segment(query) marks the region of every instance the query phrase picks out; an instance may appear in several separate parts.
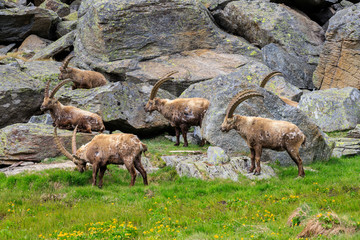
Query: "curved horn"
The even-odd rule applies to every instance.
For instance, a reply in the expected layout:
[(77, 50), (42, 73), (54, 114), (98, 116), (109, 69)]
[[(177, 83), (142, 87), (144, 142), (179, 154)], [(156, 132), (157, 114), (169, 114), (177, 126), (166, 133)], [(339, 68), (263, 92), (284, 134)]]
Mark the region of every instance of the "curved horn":
[(46, 84), (45, 89), (44, 95), (45, 97), (49, 97), (49, 90), (50, 80), (48, 80)]
[(67, 157), (67, 158), (71, 160), (75, 163), (78, 161), (75, 159), (73, 155), (68, 152), (61, 143), (59, 137), (57, 135), (57, 126), (55, 126), (54, 131), (54, 140), (57, 146), (61, 153)]
[(265, 77), (262, 81), (261, 80), (260, 87), (264, 88), (267, 82), (273, 77), (277, 75), (283, 75), (281, 72), (275, 71), (270, 73), (266, 76)]
[(76, 57), (73, 55), (68, 55), (70, 56), (66, 57), (63, 63), (62, 67), (65, 69), (66, 69), (70, 61), (73, 57)]
[(76, 143), (76, 134), (78, 126), (77, 124), (73, 132), (72, 141), (72, 151), (73, 155), (76, 155), (77, 148)]
[(169, 77), (172, 75), (176, 73), (178, 73), (178, 71), (172, 71), (170, 72), (164, 76), (157, 82), (156, 82), (151, 91), (150, 98), (150, 100), (153, 100), (155, 97), (159, 88), (164, 82), (169, 80), (172, 79), (173, 79), (173, 77)]
[(52, 91), (50, 95), (50, 98), (53, 98), (58, 90), (65, 84), (69, 82), (70, 82), (74, 81), (71, 79), (67, 79), (65, 80), (64, 80), (57, 84)]
[(260, 97), (264, 97), (263, 95), (256, 91), (252, 90), (246, 90), (239, 93), (234, 97), (233, 98), (229, 104), (227, 109), (226, 112), (226, 118), (231, 118), (237, 106), (242, 102), (252, 97), (258, 96)]

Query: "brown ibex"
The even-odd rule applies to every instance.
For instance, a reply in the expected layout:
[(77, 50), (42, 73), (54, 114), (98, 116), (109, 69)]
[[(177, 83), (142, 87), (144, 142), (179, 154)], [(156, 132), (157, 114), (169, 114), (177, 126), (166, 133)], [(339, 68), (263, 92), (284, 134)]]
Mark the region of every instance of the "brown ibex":
[(99, 115), (71, 106), (64, 106), (54, 97), (57, 91), (65, 84), (72, 81), (70, 80), (64, 80), (57, 84), (51, 93), (49, 95), (49, 89), (50, 81), (47, 82), (45, 89), (44, 99), (42, 104), (40, 108), (42, 112), (43, 111), (49, 110), (52, 118), (54, 122), (54, 126), (57, 126), (62, 129), (66, 129), (70, 130), (74, 129), (76, 125), (79, 125), (79, 131), (91, 133), (93, 131), (97, 131), (102, 132), (105, 128), (102, 119)]
[[(298, 166), (298, 176), (303, 177), (305, 174), (299, 152), (300, 146), (305, 144), (306, 137), (298, 127), (292, 123), (285, 121), (274, 120), (266, 118), (256, 117), (250, 117), (238, 115), (233, 115), (236, 108), (240, 103), (249, 98), (257, 96), (260, 97), (264, 96), (253, 90), (248, 90), (241, 92), (234, 97), (229, 104), (227, 109), (225, 118), (221, 126), (221, 131), (226, 132), (230, 131), (231, 129), (235, 129), (246, 142), (251, 151), (251, 167), (250, 165), (249, 174), (255, 170), (254, 174), (259, 175), (261, 171), (260, 163), (260, 159), (263, 149), (270, 149), (278, 151), (287, 151), (291, 158)], [(256, 170), (255, 167), (255, 161), (256, 163)]]
[[(269, 80), (273, 77), (277, 75), (284, 75), (280, 72), (276, 71), (270, 73), (264, 78), (260, 84), (260, 87), (265, 88), (265, 86)], [(298, 106), (298, 103), (289, 99), (288, 98), (279, 96), (279, 98), (285, 102), (287, 104), (291, 106), (296, 107)]]
[(141, 163), (141, 154), (147, 150), (147, 146), (140, 141), (136, 135), (120, 133), (114, 134), (100, 134), (95, 136), (91, 141), (77, 149), (76, 144), (76, 126), (73, 132), (72, 143), (72, 155), (67, 151), (61, 143), (57, 135), (57, 127), (54, 128), (54, 140), (59, 150), (68, 158), (74, 162), (80, 172), (86, 171), (86, 163), (92, 163), (92, 185), (96, 186), (97, 173), (99, 172), (99, 188), (101, 188), (103, 184), (103, 177), (108, 164), (113, 164), (120, 165), (124, 164), (131, 175), (131, 181), (130, 186), (134, 185), (136, 177), (136, 173), (135, 168), (139, 171), (143, 178), (144, 185), (148, 185), (147, 174)]
[[(167, 120), (169, 120), (172, 127), (175, 127), (176, 139), (175, 147), (180, 144), (180, 130), (182, 134), (184, 139), (184, 147), (188, 147), (187, 134), (188, 131), (191, 126), (201, 126), (203, 118), (209, 106), (209, 100), (202, 98), (180, 98), (173, 100), (156, 98), (156, 95), (159, 88), (164, 82), (174, 78), (170, 76), (178, 72), (172, 71), (160, 79), (153, 87), (151, 92), (150, 97), (145, 107), (145, 111), (150, 113), (156, 110), (162, 114)], [(204, 143), (204, 139), (202, 143)]]
[(59, 79), (62, 80), (67, 79), (71, 79), (73, 83), (72, 88), (73, 90), (79, 88), (89, 89), (101, 86), (106, 85), (108, 82), (104, 76), (104, 75), (98, 72), (87, 70), (83, 70), (76, 68), (68, 67), (68, 65), (70, 61), (74, 56), (75, 55), (70, 55), (64, 60), (63, 64), (60, 68), (60, 72)]

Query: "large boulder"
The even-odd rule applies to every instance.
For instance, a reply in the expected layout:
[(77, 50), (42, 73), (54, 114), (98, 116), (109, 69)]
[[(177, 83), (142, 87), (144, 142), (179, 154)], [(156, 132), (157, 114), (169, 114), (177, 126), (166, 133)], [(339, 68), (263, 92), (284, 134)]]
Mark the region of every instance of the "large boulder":
[[(271, 43), (276, 43), (286, 51), (281, 55), (277, 55), (277, 57), (283, 57), (285, 62), (290, 57), (296, 57), (302, 64), (297, 67), (288, 62), (289, 68), (284, 72), (288, 79), (297, 79), (304, 82), (297, 87), (303, 87), (304, 85), (308, 88), (313, 88), (312, 81), (312, 73), (315, 69), (324, 39), (324, 34), (323, 30), (318, 24), (302, 14), (286, 6), (266, 1), (258, 0), (251, 1), (243, 0), (237, 1), (228, 1), (224, 3), (222, 7), (212, 12), (220, 25), (228, 31), (245, 38), (250, 42), (263, 47)], [(299, 74), (298, 71), (303, 71), (303, 65), (308, 65), (305, 70), (305, 74)], [(269, 66), (276, 67), (276, 64)], [(273, 57), (265, 57), (265, 59)]]
[[(264, 95), (264, 99), (260, 98), (252, 98), (242, 103), (234, 113), (247, 116), (256, 116), (291, 122), (297, 125), (303, 132), (306, 136), (306, 144), (299, 151), (304, 163), (310, 163), (316, 160), (327, 160), (331, 154), (331, 146), (329, 146), (325, 135), (318, 126), (317, 126), (300, 110), (286, 104), (275, 95), (256, 85), (250, 84), (245, 81), (241, 81), (242, 78), (238, 78), (239, 73), (233, 73), (228, 75), (215, 78), (215, 79), (195, 84), (185, 91), (182, 96), (193, 97), (208, 97), (211, 103), (203, 121), (202, 132), (203, 137), (213, 145), (219, 146), (229, 153), (249, 153), (249, 149), (245, 142), (234, 129), (225, 134), (219, 130), (225, 116), (225, 111), (232, 97), (242, 90), (249, 89), (254, 89)], [(283, 165), (295, 164), (286, 152), (276, 152), (272, 150), (263, 150), (262, 161), (277, 161)]]
[[(156, 132), (170, 129), (168, 121), (156, 111), (151, 114), (145, 112), (144, 107), (149, 97), (152, 86), (144, 84), (135, 84), (124, 82), (117, 82), (115, 83), (110, 83), (101, 87), (90, 89), (81, 89), (71, 90), (68, 88), (63, 88), (57, 96), (62, 104), (66, 105), (70, 105), (99, 114), (102, 118), (104, 122), (106, 130), (119, 130), (125, 132), (130, 132), (142, 136), (152, 134)], [(159, 97), (173, 99), (175, 97), (167, 92), (162, 90), (158, 92)]]
[(32, 34), (48, 39), (52, 39), (55, 35), (55, 26), (58, 21), (60, 21), (59, 17), (53, 11), (35, 7), (18, 7), (20, 8), (0, 9), (0, 42), (21, 42), (28, 36)]
[(59, 17), (63, 17), (68, 15), (69, 13), (70, 15), (70, 9), (69, 5), (66, 4), (59, 0), (45, 0), (39, 7), (46, 9), (48, 9), (54, 11)]
[[(31, 123), (21, 124), (19, 123), (0, 129), (0, 164), (11, 164), (18, 161), (33, 161), (38, 162), (46, 158), (55, 157), (61, 155), (53, 140), (53, 126), (42, 124), (37, 124)], [(72, 131), (58, 130), (58, 134), (63, 144), (68, 151), (71, 152), (71, 145)], [(85, 133), (77, 133), (77, 143), (78, 147), (90, 141), (96, 135)]]
[[(100, 68), (105, 71), (112, 73), (128, 59), (143, 61), (161, 56), (199, 49), (220, 49), (225, 52), (232, 52), (260, 58), (260, 51), (243, 39), (232, 36), (222, 31), (214, 24), (210, 15), (205, 7), (199, 2), (195, 0), (178, 0), (162, 1), (152, 0), (148, 1), (142, 0), (109, 0), (101, 1), (87, 0), (82, 2), (79, 12), (79, 18), (77, 28), (78, 33), (75, 43), (75, 54), (78, 58), (78, 64), (86, 64), (93, 68)], [(134, 69), (126, 68), (119, 73), (115, 72), (118, 76)]]
[(318, 65), (314, 74), (313, 80), (316, 87), (321, 89), (351, 87), (359, 89), (360, 87), (360, 77), (358, 73), (360, 70), (360, 20), (359, 16), (360, 12), (360, 4), (355, 5), (337, 12), (330, 20), (326, 35), (326, 39), (320, 59), (319, 65)]
[(306, 115), (324, 131), (329, 132), (334, 131), (351, 129), (355, 128), (358, 123), (360, 123), (360, 91), (354, 88), (349, 87), (341, 89), (334, 89), (321, 90), (307, 93), (302, 96), (298, 106)]
[(40, 106), (43, 100), (45, 83), (48, 80), (57, 78), (59, 70), (59, 64), (51, 61), (35, 61), (33, 62), (26, 62), (14, 66), (10, 65), (0, 65), (0, 110), (3, 114), (0, 115), (0, 128), (14, 123), (27, 122), (32, 115), (40, 113)]
[(215, 51), (203, 49), (198, 49), (168, 56), (162, 56), (148, 61), (140, 62), (138, 65), (139, 68), (126, 74), (128, 80), (139, 82), (147, 82), (153, 85), (157, 81), (168, 72), (175, 70), (179, 72), (179, 73), (172, 76), (176, 79), (164, 83), (161, 88), (166, 90), (175, 95), (178, 96), (187, 88), (192, 84), (198, 82), (211, 79), (219, 75), (222, 75), (237, 71), (240, 66), (244, 65), (253, 60), (250, 58), (242, 55), (221, 53)]
[(48, 59), (52, 57), (73, 46), (73, 45), (75, 38), (75, 30), (68, 33), (49, 45), (38, 52), (31, 58), (31, 60)]

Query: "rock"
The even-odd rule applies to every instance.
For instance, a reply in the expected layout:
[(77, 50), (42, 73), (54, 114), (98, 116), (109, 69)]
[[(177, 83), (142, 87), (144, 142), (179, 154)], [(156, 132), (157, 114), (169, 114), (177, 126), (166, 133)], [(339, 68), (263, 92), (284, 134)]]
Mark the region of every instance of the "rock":
[[(52, 43), (52, 41), (42, 38), (39, 37), (33, 34), (32, 34), (25, 39), (20, 46), (19, 45), (18, 52), (20, 52), (29, 53), (33, 55), (37, 52), (48, 46), (48, 45)], [(33, 56), (29, 55), (30, 56), (29, 58)]]
[(10, 44), (6, 46), (1, 47), (0, 50), (0, 55), (5, 55), (13, 49), (16, 45), (17, 44), (14, 43)]
[(93, 68), (97, 68), (120, 77), (126, 73), (135, 69), (124, 68), (121, 73), (112, 71), (124, 66), (124, 61), (131, 59), (141, 62), (161, 56), (170, 56), (181, 52), (199, 49), (219, 49), (227, 53), (236, 53), (259, 58), (261, 57), (259, 49), (251, 45), (242, 38), (232, 36), (220, 30), (213, 22), (206, 8), (196, 0), (174, 0), (163, 2), (155, 0), (146, 1), (134, 0), (106, 0), (101, 2), (92, 0), (84, 0), (79, 10), (79, 19), (77, 29), (77, 35), (74, 50), (79, 63), (85, 64)]
[(226, 164), (222, 164), (214, 165), (207, 163), (208, 158), (204, 155), (189, 155), (187, 156), (162, 156), (161, 159), (165, 161), (166, 165), (175, 168), (180, 177), (184, 176), (198, 178), (206, 180), (207, 179), (216, 179), (214, 178), (230, 179), (234, 181), (238, 181), (238, 177), (239, 173), (251, 179), (267, 179), (276, 176), (274, 170), (266, 164), (262, 164), (262, 171), (260, 175), (256, 176), (252, 174), (248, 174), (247, 171), (250, 165), (250, 159), (246, 157), (232, 157), (230, 161)]
[(351, 130), (347, 133), (347, 137), (354, 138), (360, 138), (360, 124), (357, 124), (355, 128)]
[[(111, 131), (116, 130), (120, 130), (124, 132), (130, 132), (142, 136), (155, 133), (157, 132), (171, 129), (168, 121), (156, 111), (151, 114), (145, 112), (144, 107), (148, 99), (152, 87), (145, 84), (135, 84), (124, 82), (117, 82), (115, 83), (110, 83), (101, 87), (90, 89), (82, 89), (70, 90), (66, 88), (59, 91), (58, 96), (61, 103), (65, 105), (70, 105), (99, 114), (103, 119), (106, 129)], [(161, 89), (158, 93), (159, 97), (172, 99), (175, 97)]]
[(41, 171), (47, 169), (76, 169), (76, 165), (71, 161), (64, 161), (66, 162), (57, 163), (53, 163), (49, 164), (45, 163), (45, 164), (40, 163), (28, 166), (23, 166), (23, 164), (22, 164), (19, 166), (14, 168), (6, 169), (3, 171), (0, 169), (1, 172), (4, 172), (5, 175), (8, 176), (14, 175), (26, 172), (30, 172)]
[[(261, 82), (269, 73), (273, 71), (261, 62), (254, 60), (238, 67), (236, 72), (218, 77), (213, 79), (218, 79), (215, 81), (223, 82), (226, 86), (228, 81), (232, 83), (229, 85), (238, 83), (250, 83), (259, 86)], [(275, 76), (266, 84), (265, 89), (274, 93), (280, 96), (288, 98), (295, 101), (299, 100), (303, 92), (288, 82), (281, 76)], [(198, 83), (191, 86), (186, 90), (183, 93), (180, 97), (203, 97), (208, 99), (212, 97), (211, 93), (215, 93), (217, 89), (207, 85), (211, 80), (202, 83)], [(206, 92), (210, 88), (210, 92)], [(219, 90), (223, 88), (220, 86)]]
[[(278, 61), (286, 62), (290, 58), (296, 58), (298, 62), (303, 63), (298, 66), (293, 64), (287, 68), (286, 74), (287, 78), (301, 80), (301, 77), (305, 77), (303, 84), (308, 88), (312, 88), (312, 73), (307, 71), (313, 71), (318, 59), (324, 39), (324, 33), (321, 27), (304, 15), (286, 6), (259, 0), (249, 1), (243, 0), (237, 1), (228, 1), (220, 8), (212, 12), (218, 23), (227, 31), (243, 37), (252, 43), (262, 47), (275, 42), (289, 54), (278, 54), (277, 57), (284, 57), (286, 58)], [(305, 64), (307, 66), (303, 74), (299, 74)]]
[(32, 60), (46, 59), (50, 58), (59, 53), (73, 46), (74, 41), (75, 37), (75, 31), (72, 31), (57, 40), (51, 44), (34, 55), (31, 59)]
[(314, 72), (313, 81), (316, 87), (322, 89), (352, 87), (359, 89), (360, 87), (360, 77), (358, 73), (360, 68), (360, 20), (359, 16), (360, 12), (360, 3), (340, 11), (339, 11), (330, 19), (329, 26), (326, 33), (326, 39), (320, 58), (319, 64)]
[(76, 29), (77, 23), (77, 21), (63, 21), (58, 24), (57, 25), (56, 34), (58, 38), (60, 38), (67, 34)]
[[(1, 129), (0, 130), (0, 164), (6, 164), (6, 162), (17, 161), (31, 161), (38, 162), (46, 158), (59, 156), (61, 154), (53, 141), (53, 127), (45, 124), (39, 124), (27, 123), (25, 124), (14, 124)], [(71, 145), (72, 131), (58, 130), (58, 135), (68, 151), (71, 152)], [(85, 133), (77, 133), (77, 147), (90, 141), (96, 135)]]
[[(149, 158), (142, 156), (141, 158), (141, 162), (147, 174), (153, 173), (157, 171), (158, 169), (159, 171), (159, 168), (152, 165), (149, 159)], [(127, 169), (125, 165), (119, 165), (119, 168), (127, 171)], [(141, 176), (140, 171), (139, 173), (136, 169), (137, 175), (140, 177)]]
[[(306, 144), (300, 150), (300, 155), (304, 163), (310, 163), (316, 160), (326, 160), (330, 157), (332, 149), (328, 142), (325, 134), (300, 110), (286, 104), (275, 95), (255, 85), (247, 83), (246, 77), (238, 77), (259, 71), (252, 70), (255, 64), (250, 68), (242, 67), (241, 71), (224, 76), (220, 76), (211, 80), (194, 84), (181, 95), (184, 97), (208, 97), (211, 103), (208, 110), (205, 115), (202, 127), (202, 135), (210, 144), (218, 146), (222, 148), (228, 153), (240, 152), (241, 153), (249, 153), (249, 149), (246, 143), (235, 130), (225, 133), (221, 132), (220, 128), (225, 116), (225, 111), (232, 97), (242, 90), (248, 89), (252, 89), (257, 91), (264, 95), (264, 99), (260, 98), (252, 98), (240, 104), (234, 114), (239, 114), (247, 116), (255, 116), (291, 122), (297, 125), (303, 132), (306, 136)], [(293, 165), (294, 163), (286, 152), (276, 152), (272, 150), (263, 150), (262, 161), (277, 161), (282, 165)]]
[(60, 63), (49, 61), (32, 61), (24, 62), (20, 64), (15, 61), (18, 64), (12, 65), (0, 65), (0, 112), (6, 113), (0, 115), (0, 128), (4, 127), (11, 124), (22, 122), (27, 122), (31, 116), (42, 113), (40, 111), (40, 106), (43, 100), (44, 94), (43, 93), (46, 81), (51, 79), (53, 80), (58, 78)]
[(348, 156), (360, 155), (360, 139), (356, 138), (330, 138), (329, 141), (333, 143), (334, 143), (334, 149), (332, 155), (332, 157), (336, 157), (339, 158), (343, 156), (350, 157)]
[(267, 45), (262, 48), (263, 59), (267, 66), (268, 66), (275, 71), (279, 71), (283, 73), (287, 81), (293, 85), (299, 88), (306, 89), (313, 89), (314, 87), (312, 80), (312, 75), (316, 67), (316, 65), (309, 64), (294, 56), (290, 54), (278, 45), (272, 43)]
[(55, 24), (60, 20), (57, 14), (52, 11), (40, 8), (34, 7), (29, 7), (23, 8), (12, 8), (4, 10), (0, 9), (0, 21), (1, 25), (0, 34), (0, 42), (22, 42), (28, 35), (34, 34), (40, 37), (48, 39), (52, 39), (55, 35), (54, 28)]
[(215, 147), (210, 146), (207, 151), (207, 156), (208, 160), (207, 161), (209, 164), (216, 165), (228, 163), (230, 160), (229, 156), (228, 156), (222, 148), (218, 147), (215, 146)]
[(301, 99), (298, 106), (308, 117), (324, 131), (328, 132), (355, 128), (355, 127), (360, 121), (360, 91), (354, 88), (349, 87), (341, 89), (331, 89), (316, 91), (304, 94)]
[(164, 83), (161, 88), (168, 91), (176, 96), (178, 96), (187, 88), (192, 84), (198, 82), (211, 79), (219, 75), (227, 74), (238, 70), (239, 67), (252, 60), (251, 58), (236, 54), (231, 54), (219, 53), (211, 50), (203, 49), (199, 49), (197, 50), (189, 51), (169, 56), (162, 56), (148, 61), (140, 62), (138, 65), (139, 69), (128, 73), (126, 75), (129, 80), (136, 82), (147, 82), (153, 85), (163, 76), (167, 73), (174, 70), (180, 72), (172, 76), (176, 79)]
[(66, 4), (58, 0), (46, 0), (39, 6), (42, 8), (54, 11), (59, 17), (63, 17), (68, 15), (69, 13), (70, 15), (70, 7)]
[(39, 124), (39, 123), (53, 126), (53, 122), (52, 118), (50, 114), (42, 114), (44, 115), (32, 116), (28, 122), (29, 123), (34, 123)]

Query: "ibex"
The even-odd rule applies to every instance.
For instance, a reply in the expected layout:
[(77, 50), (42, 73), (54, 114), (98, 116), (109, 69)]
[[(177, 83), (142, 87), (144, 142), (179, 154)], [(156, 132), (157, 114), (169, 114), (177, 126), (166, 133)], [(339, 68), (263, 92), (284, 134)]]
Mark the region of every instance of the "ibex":
[(147, 174), (142, 165), (141, 160), (141, 154), (147, 150), (147, 146), (140, 141), (136, 135), (120, 133), (114, 134), (100, 134), (95, 136), (91, 141), (77, 149), (76, 144), (76, 126), (73, 132), (72, 141), (72, 155), (67, 151), (61, 143), (57, 135), (57, 127), (54, 128), (54, 140), (59, 150), (68, 158), (74, 162), (80, 172), (84, 172), (86, 168), (86, 163), (92, 163), (92, 185), (96, 186), (97, 173), (99, 172), (99, 183), (98, 187), (101, 188), (103, 184), (103, 177), (108, 164), (124, 164), (131, 175), (131, 181), (130, 186), (134, 185), (136, 177), (136, 173), (135, 168), (139, 171), (143, 178), (144, 185), (148, 185)]
[[(254, 175), (259, 175), (261, 171), (260, 162), (260, 158), (262, 153), (262, 149), (270, 149), (278, 151), (286, 151), (297, 165), (298, 167), (298, 176), (305, 177), (302, 161), (299, 154), (299, 150), (300, 146), (305, 144), (306, 137), (296, 125), (286, 121), (272, 120), (267, 118), (255, 117), (250, 117), (238, 115), (233, 115), (236, 108), (240, 103), (249, 98), (257, 96), (262, 97), (264, 96), (253, 90), (247, 90), (239, 93), (232, 99), (227, 108), (225, 118), (221, 126), (221, 131), (226, 132), (230, 131), (231, 129), (235, 129), (246, 142), (251, 152), (251, 165), (249, 170), (249, 174), (255, 170)], [(256, 170), (255, 167), (255, 161), (256, 163)]]
[[(270, 73), (264, 78), (260, 84), (260, 87), (264, 88), (267, 82), (273, 77), (277, 75), (284, 75), (280, 72), (275, 71)], [(296, 107), (298, 106), (298, 103), (289, 99), (288, 98), (279, 96), (280, 99), (282, 100), (287, 104), (291, 106)]]
[(182, 134), (184, 139), (184, 147), (188, 147), (187, 134), (188, 131), (191, 126), (201, 126), (203, 118), (207, 110), (209, 105), (209, 100), (202, 98), (180, 98), (173, 100), (156, 98), (156, 95), (159, 88), (164, 82), (174, 78), (170, 76), (178, 72), (172, 71), (160, 79), (153, 87), (151, 92), (150, 97), (145, 107), (145, 111), (150, 113), (156, 110), (162, 114), (167, 120), (169, 120), (172, 127), (175, 127), (176, 137), (176, 141), (175, 146), (179, 146), (180, 142), (180, 130)]
[(70, 130), (74, 129), (76, 125), (79, 125), (79, 131), (91, 133), (93, 131), (97, 131), (102, 132), (105, 128), (102, 119), (99, 115), (71, 106), (64, 106), (54, 97), (57, 91), (65, 84), (72, 81), (70, 80), (64, 80), (56, 85), (52, 92), (49, 95), (49, 87), (50, 81), (47, 82), (45, 89), (45, 94), (43, 102), (40, 108), (42, 112), (43, 111), (49, 110), (52, 118), (54, 122), (54, 126), (57, 126), (62, 129), (66, 129)]
[(67, 79), (71, 79), (73, 83), (72, 88), (73, 90), (79, 88), (89, 89), (101, 86), (106, 85), (108, 82), (104, 76), (101, 73), (93, 71), (87, 70), (83, 70), (76, 68), (68, 67), (68, 65), (70, 61), (74, 56), (75, 55), (71, 55), (65, 59), (62, 66), (60, 68), (60, 72), (59, 79), (62, 80)]

